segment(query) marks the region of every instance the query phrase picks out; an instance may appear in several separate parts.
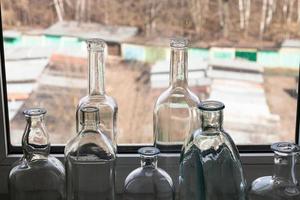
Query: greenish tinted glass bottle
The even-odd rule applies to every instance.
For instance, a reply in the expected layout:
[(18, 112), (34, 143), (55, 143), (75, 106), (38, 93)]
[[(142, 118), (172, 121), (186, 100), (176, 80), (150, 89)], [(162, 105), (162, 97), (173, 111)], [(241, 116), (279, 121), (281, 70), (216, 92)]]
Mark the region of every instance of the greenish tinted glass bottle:
[(192, 134), (190, 136), (183, 147), (180, 160), (179, 195), (179, 200), (245, 200), (246, 196), (246, 183), (243, 175), (243, 171), (239, 155), (236, 146), (231, 138), (223, 129), (223, 114), (224, 104), (216, 101), (204, 101), (199, 104), (199, 111), (201, 123), (201, 127)]

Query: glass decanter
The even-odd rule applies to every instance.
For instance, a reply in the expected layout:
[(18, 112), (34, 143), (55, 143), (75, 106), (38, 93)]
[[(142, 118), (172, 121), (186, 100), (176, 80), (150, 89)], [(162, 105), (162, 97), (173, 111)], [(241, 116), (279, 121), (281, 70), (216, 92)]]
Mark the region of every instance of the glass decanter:
[(111, 143), (104, 133), (101, 132), (99, 125), (100, 122), (99, 117), (99, 109), (95, 107), (83, 107), (80, 111), (80, 120), (82, 129), (81, 129), (76, 137), (69, 141), (65, 148), (65, 163), (67, 182), (67, 200), (115, 200), (115, 194), (114, 189), (115, 187), (115, 160), (116, 156), (113, 147)]
[(252, 200), (300, 200), (300, 189), (296, 177), (295, 168), (296, 170), (296, 157), (300, 151), (300, 147), (294, 144), (285, 142), (275, 143), (276, 144), (271, 145), (271, 148), (274, 152), (274, 169), (273, 176), (267, 176), (261, 177), (253, 181), (250, 187), (249, 195), (249, 199)]
[(117, 121), (117, 117), (118, 107), (116, 102), (113, 97), (107, 95), (105, 91), (105, 62), (106, 44), (104, 40), (98, 39), (87, 39), (88, 59), (88, 95), (82, 98), (79, 102), (76, 113), (76, 126), (77, 132), (82, 129), (80, 122), (80, 114), (79, 112), (82, 107), (90, 106), (97, 107), (100, 113), (100, 128), (102, 132), (110, 139), (116, 152)]
[(58, 160), (56, 158), (49, 155), (50, 151), (50, 146), (49, 137), (44, 124), (44, 115), (46, 114), (46, 110), (38, 108), (34, 108), (23, 111), (27, 122), (22, 139), (22, 143), (23, 157), (13, 165), (9, 175), (9, 191), (11, 200), (65, 200), (65, 172), (63, 164)]
[(157, 167), (157, 156), (159, 153), (159, 149), (152, 147), (145, 147), (138, 150), (141, 156), (141, 166), (130, 173), (126, 178), (125, 183), (124, 200), (174, 200), (174, 188), (172, 180), (170, 176), (163, 170)]
[(187, 40), (180, 38), (176, 39), (172, 39), (170, 43), (171, 53), (169, 86), (167, 90), (162, 93), (157, 100), (154, 109), (153, 121), (154, 125), (154, 130), (155, 146), (161, 150), (162, 152), (174, 149), (174, 146), (182, 145), (184, 140), (193, 130), (197, 129), (199, 124), (197, 114), (197, 106), (200, 101), (198, 97), (193, 93), (192, 93), (188, 87), (188, 55)]
[(179, 195), (179, 200), (244, 200), (246, 195), (245, 192), (246, 186), (241, 163), (237, 148), (231, 138), (223, 129), (223, 110), (225, 107), (223, 103), (216, 101), (204, 101), (199, 104), (199, 113), (201, 121), (201, 128), (192, 133), (182, 149), (180, 160)]

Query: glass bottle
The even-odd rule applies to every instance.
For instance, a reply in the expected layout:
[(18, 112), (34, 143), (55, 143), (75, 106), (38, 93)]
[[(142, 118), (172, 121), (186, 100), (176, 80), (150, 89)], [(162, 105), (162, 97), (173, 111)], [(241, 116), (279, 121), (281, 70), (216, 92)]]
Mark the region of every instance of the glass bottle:
[(152, 147), (143, 147), (145, 148), (140, 148), (138, 152), (141, 156), (141, 167), (134, 170), (128, 175), (125, 181), (124, 200), (175, 200), (174, 195), (174, 188), (173, 183), (171, 177), (167, 173), (167, 172), (157, 167), (157, 157), (159, 153), (159, 149)]
[(105, 62), (106, 44), (104, 40), (98, 39), (87, 39), (88, 59), (88, 95), (82, 98), (79, 102), (76, 113), (76, 126), (77, 132), (81, 130), (80, 115), (80, 109), (83, 107), (89, 106), (98, 107), (100, 114), (100, 128), (102, 132), (110, 139), (116, 152), (117, 121), (117, 117), (118, 107), (116, 102), (113, 97), (107, 95), (105, 91)]
[(46, 114), (46, 110), (38, 108), (34, 108), (23, 111), (27, 122), (22, 139), (22, 143), (23, 157), (13, 165), (9, 175), (9, 191), (11, 200), (65, 200), (65, 172), (63, 164), (58, 160), (56, 158), (49, 155), (50, 151), (50, 146), (49, 137), (44, 125), (44, 115)]
[(189, 135), (191, 131), (197, 129), (199, 124), (197, 114), (197, 106), (200, 101), (198, 97), (193, 93), (192, 93), (188, 87), (188, 55), (187, 40), (182, 38), (177, 38), (170, 41), (171, 53), (169, 86), (167, 90), (162, 93), (157, 100), (154, 109), (153, 121), (154, 123), (154, 130), (155, 146), (162, 151), (171, 150), (176, 146), (182, 145), (185, 138)]
[(271, 145), (271, 148), (274, 152), (274, 171), (272, 176), (267, 176), (261, 177), (253, 181), (250, 187), (249, 196), (249, 200), (266, 200), (270, 199), (275, 200), (300, 200), (300, 189), (296, 177), (295, 168), (296, 170), (296, 155), (299, 154), (300, 150), (299, 146), (291, 143), (284, 142), (274, 143), (276, 144)]
[(244, 177), (241, 163), (237, 148), (231, 138), (223, 129), (223, 110), (225, 107), (223, 103), (216, 101), (204, 101), (199, 104), (199, 113), (201, 121), (201, 128), (192, 133), (182, 150), (180, 159), (179, 194), (179, 199), (182, 200), (244, 200), (246, 195), (245, 192), (246, 185)]
[(80, 111), (80, 120), (82, 129), (81, 129), (76, 137), (69, 141), (65, 148), (65, 162), (67, 182), (67, 200), (115, 200), (115, 195), (114, 189), (115, 185), (115, 160), (116, 156), (110, 141), (101, 131), (99, 125), (100, 120), (99, 117), (99, 109), (95, 107), (83, 107)]

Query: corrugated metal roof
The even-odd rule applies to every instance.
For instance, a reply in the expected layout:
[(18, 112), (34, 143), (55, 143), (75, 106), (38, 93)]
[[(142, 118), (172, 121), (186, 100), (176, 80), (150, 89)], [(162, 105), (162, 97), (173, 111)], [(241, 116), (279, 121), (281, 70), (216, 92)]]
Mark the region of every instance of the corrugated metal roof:
[(48, 59), (32, 59), (30, 60), (6, 61), (5, 63), (6, 65), (6, 79), (8, 83), (17, 82), (25, 82), (36, 81), (48, 63)]
[(21, 35), (21, 33), (17, 31), (13, 30), (4, 30), (3, 33), (3, 37), (6, 38), (15, 39), (20, 37)]
[(215, 59), (210, 59), (208, 64), (209, 66), (223, 68), (224, 70), (229, 69), (233, 69), (241, 71), (245, 71), (254, 72), (260, 73), (263, 72), (263, 67), (259, 64), (256, 62), (251, 62), (246, 60), (240, 59), (229, 60)]
[(79, 26), (78, 22), (72, 21), (65, 22), (64, 20), (63, 22), (58, 22), (50, 27), (44, 31), (44, 34), (54, 36), (66, 36), (77, 37), (83, 39), (93, 38), (98, 37), (96, 38), (101, 38), (108, 42), (121, 42), (126, 40), (134, 36), (138, 33), (138, 29), (137, 27), (125, 26), (115, 26), (103, 25), (96, 23), (81, 23)]
[(294, 39), (287, 39), (283, 41), (281, 45), (281, 47), (290, 48), (300, 48), (300, 40)]

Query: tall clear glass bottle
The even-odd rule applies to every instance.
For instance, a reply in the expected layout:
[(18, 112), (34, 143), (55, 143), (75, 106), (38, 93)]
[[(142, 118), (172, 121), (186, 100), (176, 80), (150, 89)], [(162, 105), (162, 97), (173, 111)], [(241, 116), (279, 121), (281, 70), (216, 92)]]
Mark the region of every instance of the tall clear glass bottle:
[(187, 40), (180, 38), (178, 39), (172, 39), (170, 43), (171, 53), (169, 86), (167, 90), (162, 93), (157, 100), (154, 109), (153, 121), (154, 125), (154, 130), (155, 146), (162, 151), (173, 149), (174, 146), (182, 145), (185, 138), (189, 135), (191, 131), (196, 129), (199, 124), (197, 114), (197, 106), (200, 101), (198, 97), (193, 93), (192, 93), (188, 87), (188, 55)]
[(223, 114), (224, 104), (217, 101), (203, 101), (199, 106), (201, 122), (201, 128), (192, 133), (182, 150), (180, 160), (179, 195), (179, 200), (216, 200), (220, 199), (225, 200), (245, 200), (246, 196), (246, 185), (238, 151), (232, 139), (223, 129)]
[(76, 113), (76, 124), (77, 132), (82, 129), (80, 122), (80, 108), (88, 106), (93, 106), (98, 108), (100, 112), (100, 128), (103, 133), (110, 139), (116, 152), (117, 121), (118, 108), (117, 104), (113, 97), (107, 95), (105, 91), (105, 57), (107, 46), (104, 40), (98, 39), (87, 39), (88, 59), (88, 95), (82, 98), (79, 102)]
[(152, 147), (145, 147), (138, 150), (141, 156), (141, 167), (134, 170), (128, 175), (125, 181), (124, 200), (175, 200), (174, 195), (175, 195), (173, 183), (171, 177), (162, 169), (157, 167), (157, 156), (159, 153), (159, 149)]
[(80, 109), (80, 117), (81, 129), (75, 138), (69, 141), (65, 148), (65, 163), (67, 182), (67, 200), (115, 200), (115, 194), (114, 189), (115, 187), (115, 160), (116, 156), (112, 145), (108, 138), (101, 131), (99, 125), (100, 120), (99, 115), (99, 109), (95, 107), (84, 107)]
[(50, 146), (49, 137), (44, 125), (44, 115), (46, 114), (46, 110), (38, 108), (25, 110), (24, 113), (27, 123), (22, 139), (22, 143), (23, 157), (13, 165), (9, 175), (9, 191), (11, 200), (65, 200), (65, 172), (63, 164), (58, 160), (56, 158), (49, 155), (50, 151)]
[(300, 188), (297, 181), (296, 176), (296, 158), (300, 151), (300, 147), (294, 144), (285, 142), (275, 143), (276, 144), (271, 145), (271, 148), (274, 152), (274, 171), (272, 176), (267, 176), (261, 177), (253, 181), (250, 187), (249, 195), (249, 199), (252, 200), (300, 200)]

